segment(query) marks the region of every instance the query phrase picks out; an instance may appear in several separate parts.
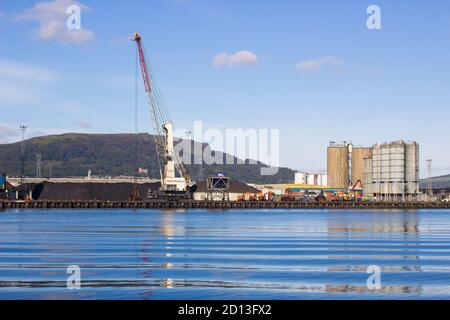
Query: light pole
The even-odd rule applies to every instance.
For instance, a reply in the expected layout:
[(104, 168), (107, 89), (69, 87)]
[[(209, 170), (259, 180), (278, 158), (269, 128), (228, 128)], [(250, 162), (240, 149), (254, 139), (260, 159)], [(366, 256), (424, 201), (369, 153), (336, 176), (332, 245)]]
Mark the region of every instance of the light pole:
[[(19, 193), (22, 193), (23, 189), (24, 169), (24, 146), (25, 134), (27, 127), (28, 126), (22, 125), (20, 126), (21, 134), (21, 147), (20, 166), (20, 186), (19, 191), (22, 191)], [(21, 196), (20, 194), (19, 197)]]
[(430, 202), (433, 196), (432, 178), (431, 176), (432, 164), (433, 159), (429, 159), (427, 160), (428, 178), (427, 192), (428, 194)]
[(41, 169), (42, 155), (40, 154), (36, 154), (36, 178), (41, 178)]

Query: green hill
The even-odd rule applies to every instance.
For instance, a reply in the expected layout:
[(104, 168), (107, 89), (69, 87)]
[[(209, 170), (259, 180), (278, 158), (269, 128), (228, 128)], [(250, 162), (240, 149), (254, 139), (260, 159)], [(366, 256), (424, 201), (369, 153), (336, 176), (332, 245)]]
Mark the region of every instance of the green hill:
[[(152, 135), (147, 134), (79, 134), (71, 133), (60, 135), (53, 135), (33, 138), (25, 141), (25, 176), (36, 177), (36, 154), (42, 154), (42, 177), (71, 177), (86, 176), (90, 169), (95, 176), (117, 176), (121, 175), (132, 176), (136, 167), (146, 168), (149, 172), (149, 176), (153, 178), (159, 178), (159, 169)], [(281, 183), (292, 182), (294, 178), (294, 171), (287, 168), (280, 168), (277, 175), (269, 176), (261, 176), (260, 169), (266, 166), (262, 163), (251, 164), (247, 161), (242, 164), (237, 164), (237, 158), (218, 152), (219, 157), (232, 157), (234, 165), (188, 165), (188, 169), (194, 180), (201, 180), (210, 175), (223, 173), (233, 179), (256, 183)], [(5, 172), (9, 175), (20, 176), (20, 142), (0, 145), (0, 172)], [(202, 144), (201, 149), (209, 148), (207, 144)], [(194, 142), (190, 141), (193, 151)]]

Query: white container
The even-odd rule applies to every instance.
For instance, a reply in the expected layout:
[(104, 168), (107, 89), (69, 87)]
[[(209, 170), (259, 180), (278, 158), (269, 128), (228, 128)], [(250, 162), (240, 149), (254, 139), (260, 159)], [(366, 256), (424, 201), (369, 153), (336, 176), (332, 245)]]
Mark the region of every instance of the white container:
[(315, 177), (315, 185), (318, 186), (322, 186), (322, 176), (321, 174), (317, 174)]
[(314, 186), (315, 184), (315, 175), (313, 174), (308, 174), (306, 179), (308, 180), (306, 181), (308, 185), (310, 185)]
[(304, 172), (296, 172), (295, 175), (295, 184), (306, 184), (306, 173)]
[(322, 184), (320, 185), (324, 186), (328, 186), (328, 178), (327, 174), (323, 174), (322, 177)]

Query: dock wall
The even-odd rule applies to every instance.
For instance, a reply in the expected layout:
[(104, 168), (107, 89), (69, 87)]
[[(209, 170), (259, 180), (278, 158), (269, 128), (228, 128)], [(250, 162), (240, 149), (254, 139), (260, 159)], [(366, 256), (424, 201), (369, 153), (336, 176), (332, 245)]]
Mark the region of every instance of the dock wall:
[(0, 209), (50, 209), (54, 208), (63, 209), (122, 209), (130, 208), (135, 209), (450, 209), (450, 203), (446, 202), (437, 202), (433, 203), (423, 202), (406, 202), (402, 203), (396, 202), (317, 202), (311, 203), (295, 201), (289, 202), (253, 201), (197, 201), (189, 200), (187, 201), (148, 201), (142, 202), (112, 201), (0, 201)]

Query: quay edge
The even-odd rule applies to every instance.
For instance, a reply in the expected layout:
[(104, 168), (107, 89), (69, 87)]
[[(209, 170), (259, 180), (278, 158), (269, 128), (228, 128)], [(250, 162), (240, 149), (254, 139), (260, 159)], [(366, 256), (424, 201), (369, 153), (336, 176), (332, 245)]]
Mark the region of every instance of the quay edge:
[(0, 201), (0, 210), (11, 209), (114, 209), (395, 209), (450, 209), (450, 202), (310, 202), (288, 201), (284, 202), (262, 201), (201, 201), (187, 200), (185, 201), (147, 201), (139, 202), (117, 201)]

